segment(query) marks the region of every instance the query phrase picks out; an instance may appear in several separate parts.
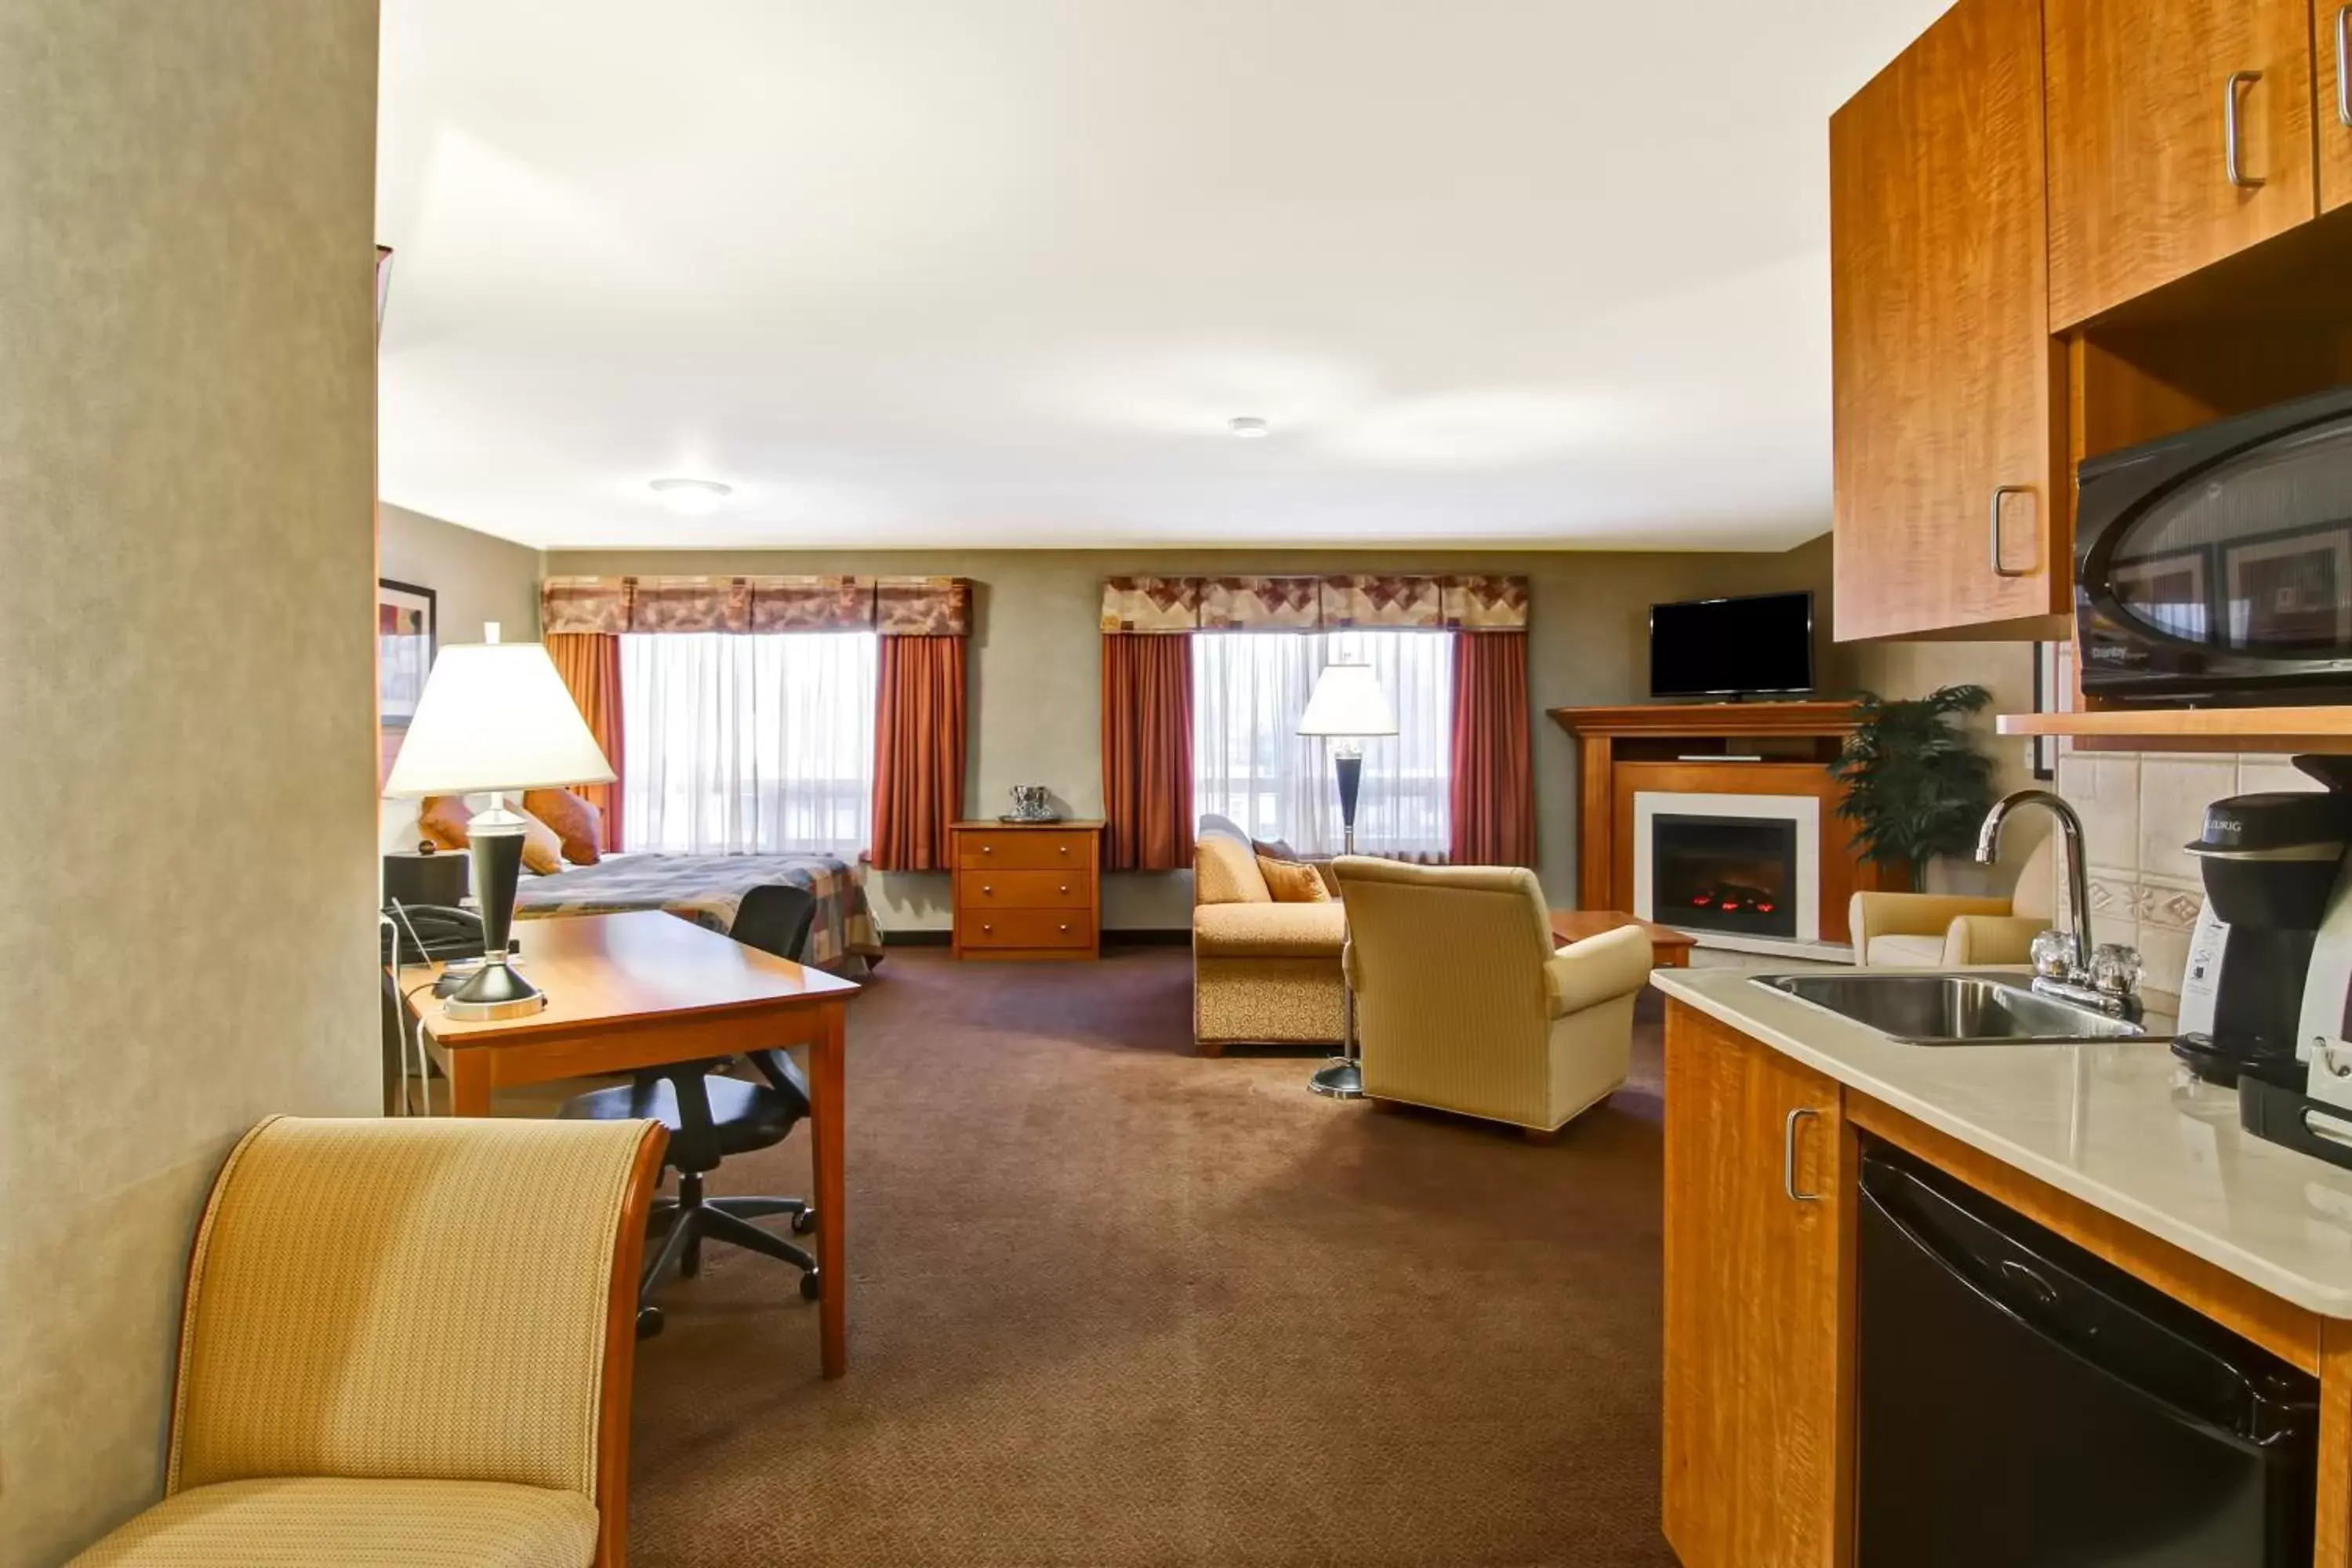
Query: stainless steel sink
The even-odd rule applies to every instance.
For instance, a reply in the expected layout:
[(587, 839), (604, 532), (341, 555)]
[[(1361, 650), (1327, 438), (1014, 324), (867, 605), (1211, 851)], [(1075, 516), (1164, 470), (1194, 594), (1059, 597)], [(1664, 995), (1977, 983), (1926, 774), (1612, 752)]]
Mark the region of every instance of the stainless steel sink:
[(1757, 975), (1753, 982), (1879, 1031), (1896, 1043), (1921, 1045), (1971, 1045), (2062, 1044), (2157, 1037), (2140, 1026), (2035, 992), (2008, 977), (1960, 973), (1881, 973), (1859, 972)]

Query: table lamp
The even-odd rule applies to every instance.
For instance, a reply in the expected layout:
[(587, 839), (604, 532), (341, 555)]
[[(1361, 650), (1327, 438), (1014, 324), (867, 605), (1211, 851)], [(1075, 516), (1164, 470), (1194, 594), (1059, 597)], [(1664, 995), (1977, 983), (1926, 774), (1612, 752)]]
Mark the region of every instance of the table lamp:
[[(1397, 735), (1398, 724), (1373, 670), (1367, 665), (1336, 662), (1322, 668), (1297, 729), (1297, 734), (1330, 740), (1342, 816), (1344, 854), (1354, 854), (1354, 828), (1360, 785), (1363, 739)], [(1316, 1092), (1335, 1098), (1354, 1099), (1364, 1093), (1356, 1047), (1352, 986), (1346, 988), (1343, 1054), (1315, 1072), (1309, 1085)]]
[(481, 644), (445, 646), (435, 659), (383, 792), (388, 799), (488, 793), (489, 805), (468, 823), (474, 888), (483, 918), (484, 962), (444, 1003), (448, 1017), (477, 1020), (524, 1016), (546, 1006), (546, 997), (511, 967), (509, 947), (527, 823), (505, 806), (506, 793), (614, 781), (616, 777), (542, 645), (499, 642), (498, 624), (489, 623)]

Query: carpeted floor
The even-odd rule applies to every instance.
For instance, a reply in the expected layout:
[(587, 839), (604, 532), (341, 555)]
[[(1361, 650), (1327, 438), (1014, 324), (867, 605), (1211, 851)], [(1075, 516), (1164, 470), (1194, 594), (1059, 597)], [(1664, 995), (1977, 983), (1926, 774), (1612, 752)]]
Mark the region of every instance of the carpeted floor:
[[(1192, 1053), (1185, 950), (1117, 951), (1096, 965), (958, 965), (927, 949), (897, 952), (853, 1009), (850, 1040), (850, 1376), (831, 1385), (818, 1379), (814, 1314), (782, 1266), (716, 1247), (700, 1279), (670, 1287), (667, 1333), (640, 1346), (632, 1496), (632, 1561), (641, 1568), (694, 1565), (1672, 1564), (1657, 1529), (1660, 1149), (1655, 1025), (1643, 1026), (1633, 1085), (1545, 1148), (1476, 1123), (1313, 1097), (1302, 1057), (1201, 1059)], [(805, 1192), (805, 1131), (767, 1155), (730, 1163), (723, 1190)]]

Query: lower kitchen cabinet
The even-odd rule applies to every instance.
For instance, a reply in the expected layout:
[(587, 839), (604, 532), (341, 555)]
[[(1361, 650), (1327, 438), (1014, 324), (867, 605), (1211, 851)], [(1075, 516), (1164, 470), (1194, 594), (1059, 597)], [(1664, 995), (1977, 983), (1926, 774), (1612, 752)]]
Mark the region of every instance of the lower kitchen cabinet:
[(1665, 1534), (1685, 1568), (1838, 1568), (1851, 1561), (1851, 1290), (1856, 1154), (1835, 1082), (1684, 1005), (1667, 1007), (1665, 1115), (1664, 1520)]

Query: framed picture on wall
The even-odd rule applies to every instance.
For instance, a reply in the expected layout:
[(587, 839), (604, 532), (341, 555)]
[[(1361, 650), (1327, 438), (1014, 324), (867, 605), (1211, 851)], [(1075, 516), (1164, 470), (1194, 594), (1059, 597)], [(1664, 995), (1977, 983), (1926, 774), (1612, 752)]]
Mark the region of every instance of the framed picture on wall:
[[(2071, 662), (2072, 642), (2038, 642), (2034, 647), (2033, 678), (2033, 710), (2037, 713), (2060, 713), (2073, 710)], [(2033, 775), (2039, 781), (2054, 780), (2061, 744), (2059, 736), (2038, 735), (2032, 738), (2032, 764)]]
[(413, 717), (437, 646), (437, 598), (433, 589), (380, 578), (377, 606), (380, 724), (388, 729), (404, 729)]

